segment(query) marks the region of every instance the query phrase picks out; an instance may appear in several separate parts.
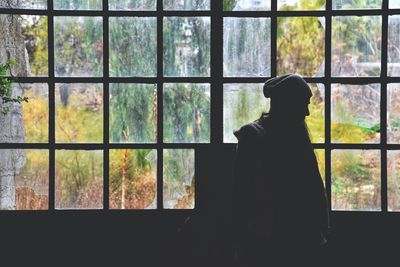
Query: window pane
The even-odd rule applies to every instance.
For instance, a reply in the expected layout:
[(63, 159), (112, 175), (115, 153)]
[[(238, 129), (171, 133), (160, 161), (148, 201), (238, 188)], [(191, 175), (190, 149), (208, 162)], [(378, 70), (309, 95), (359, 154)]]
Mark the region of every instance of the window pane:
[(308, 83), (312, 91), (313, 95), (310, 100), (309, 109), (310, 115), (306, 117), (306, 122), (308, 127), (311, 140), (314, 143), (323, 143), (325, 139), (325, 89), (324, 84), (320, 84)]
[(164, 27), (163, 31), (164, 41), (163, 52), (164, 50), (164, 76), (179, 76), (183, 77), (192, 76), (210, 76), (210, 17), (166, 17), (164, 20)]
[(388, 193), (387, 191), (388, 197), (388, 211), (400, 211), (400, 190), (399, 192), (400, 186), (399, 187), (400, 179), (399, 171), (400, 163), (400, 151), (396, 150), (387, 150), (387, 172), (388, 176), (387, 183)]
[(270, 10), (271, 8), (271, 1), (267, 0), (261, 0), (263, 1), (257, 0), (223, 0), (223, 10), (226, 11), (253, 11), (266, 10)]
[(361, 1), (348, 0), (332, 0), (332, 9), (378, 9), (382, 8), (382, 0)]
[(189, 143), (199, 143), (210, 142), (210, 84), (191, 84), (177, 83), (175, 84), (165, 84), (163, 94), (164, 100), (163, 104), (164, 112), (164, 142)]
[(325, 9), (326, 1), (324, 0), (311, 1), (293, 0), (278, 0), (278, 10), (290, 11), (297, 10), (320, 10)]
[(0, 177), (0, 210), (48, 210), (49, 175), (49, 154), (47, 150), (40, 150), (6, 149), (0, 149), (0, 170), (4, 171), (4, 175)]
[(110, 38), (110, 75), (119, 77), (124, 76), (156, 76), (157, 66), (157, 22), (155, 17), (114, 17), (110, 19)]
[(389, 8), (394, 8), (392, 9), (396, 8), (400, 8), (400, 0), (389, 0)]
[(223, 69), (224, 76), (270, 76), (271, 66), (271, 27), (269, 18), (224, 18), (224, 24), (223, 29), (224, 33), (223, 42)]
[(102, 0), (54, 0), (54, 9), (67, 10), (102, 10)]
[(319, 170), (322, 180), (325, 186), (325, 150), (323, 149), (314, 149), (314, 153), (315, 153), (318, 165)]
[(110, 175), (110, 181), (109, 190), (110, 194), (109, 205), (111, 209), (157, 209), (157, 150), (153, 149), (114, 149), (110, 151), (110, 161), (109, 165)]
[(331, 72), (332, 76), (339, 76), (343, 77), (350, 76), (380, 76), (381, 66), (381, 32), (382, 24), (380, 16), (344, 16), (342, 17), (333, 17), (332, 22), (332, 39), (331, 62)]
[(332, 210), (361, 210), (368, 211), (381, 210), (381, 201), (380, 162), (380, 151), (376, 150), (332, 150)]
[(134, 0), (109, 0), (109, 9), (112, 10), (156, 10), (156, 0), (140, 0), (142, 1)]
[(193, 209), (195, 205), (195, 156), (194, 149), (163, 149), (163, 196), (164, 208), (169, 209)]
[(167, 10), (210, 10), (210, 0), (198, 0), (194, 1), (190, 0), (163, 0), (164, 4), (164, 9)]
[(388, 21), (388, 72), (388, 76), (400, 76), (400, 15), (395, 15), (393, 16), (389, 16)]
[(343, 143), (377, 143), (380, 139), (380, 84), (354, 85), (334, 84), (332, 85), (331, 106), (332, 106), (331, 113), (332, 122), (331, 123), (331, 130), (332, 142)]
[(15, 8), (22, 9), (47, 9), (47, 0), (26, 0), (8, 1), (4, 1), (2, 0), (0, 3), (0, 8), (8, 8), (17, 9)]
[(134, 84), (122, 83), (120, 84), (111, 84), (110, 87), (110, 141), (117, 143), (152, 143), (157, 142), (157, 90), (156, 85), (150, 84)]
[(400, 143), (400, 84), (388, 84), (387, 89), (387, 104), (388, 102), (387, 111), (387, 143)]
[(55, 128), (56, 142), (61, 143), (103, 143), (103, 93), (102, 84), (56, 84), (55, 90), (56, 103)]
[(22, 106), (23, 110), (23, 125), (25, 129), (25, 143), (44, 143), (48, 142), (48, 124), (49, 120), (48, 93), (48, 84), (21, 84), (24, 88), (24, 92), (23, 96), (29, 98), (28, 103), (24, 102)]
[(237, 129), (241, 126), (255, 120), (260, 117), (263, 112), (267, 112), (269, 109), (269, 104), (270, 100), (264, 97), (263, 92), (263, 84), (224, 84), (223, 95), (223, 113), (224, 143), (237, 143), (237, 138), (233, 135), (233, 131)]
[(55, 72), (56, 76), (102, 76), (103, 68), (103, 44), (102, 21), (102, 17), (55, 17), (54, 20), (54, 42)]
[(82, 150), (56, 150), (55, 157), (56, 166), (55, 167), (56, 176), (55, 187), (55, 205), (56, 209), (101, 209), (103, 206), (103, 151), (97, 150), (86, 151)]
[(298, 73), (304, 76), (324, 76), (325, 41), (325, 17), (278, 17), (277, 44), (277, 69), (278, 75), (281, 75), (289, 73)]

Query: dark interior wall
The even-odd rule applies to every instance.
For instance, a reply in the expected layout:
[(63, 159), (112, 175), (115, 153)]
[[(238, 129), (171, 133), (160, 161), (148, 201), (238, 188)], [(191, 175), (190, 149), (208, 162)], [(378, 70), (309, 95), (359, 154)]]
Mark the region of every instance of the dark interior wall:
[[(115, 211), (108, 210), (84, 211), (0, 212), (0, 262), (19, 266), (23, 263), (28, 263), (32, 266), (42, 266), (60, 264), (74, 266), (93, 266), (97, 264), (104, 266), (120, 266), (127, 263), (132, 266), (229, 266), (232, 253), (230, 238), (230, 196), (232, 188), (232, 171), (234, 155), (234, 148), (227, 146), (205, 146), (196, 150), (197, 173), (196, 178), (196, 209), (192, 211), (175, 210)], [(351, 261), (356, 266), (388, 266), (383, 264), (395, 261), (398, 253), (398, 240), (400, 240), (400, 217), (395, 213), (367, 212), (332, 212), (331, 217), (332, 231), (328, 251), (327, 266), (343, 266)]]

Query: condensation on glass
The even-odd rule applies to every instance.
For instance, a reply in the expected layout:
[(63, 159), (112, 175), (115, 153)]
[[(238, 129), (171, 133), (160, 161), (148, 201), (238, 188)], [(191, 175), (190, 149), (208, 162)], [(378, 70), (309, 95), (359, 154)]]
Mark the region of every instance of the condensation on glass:
[(332, 0), (332, 9), (335, 10), (357, 9), (381, 9), (382, 7), (382, 0), (359, 1), (350, 0)]
[(269, 0), (223, 0), (223, 10), (226, 11), (262, 11), (271, 10), (271, 1)]
[(157, 19), (154, 17), (113, 17), (109, 19), (109, 44), (110, 48), (109, 55), (109, 66), (110, 76), (119, 77), (139, 76), (144, 77), (153, 77), (157, 75)]
[(49, 174), (49, 154), (48, 150), (32, 149), (0, 149), (0, 168), (5, 174), (1, 177), (0, 190), (0, 210), (48, 210)]
[(193, 209), (195, 206), (195, 149), (163, 149), (163, 207), (166, 209)]
[(109, 9), (112, 10), (135, 10), (139, 11), (156, 10), (156, 0), (140, 0), (142, 1), (134, 0), (110, 0), (108, 1), (109, 5)]
[(332, 142), (339, 143), (378, 143), (380, 140), (380, 84), (351, 85), (349, 84), (333, 84), (331, 91), (331, 134)]
[(396, 144), (400, 143), (400, 84), (396, 83), (392, 83), (387, 85), (387, 105), (388, 103), (387, 110), (387, 142), (392, 144)]
[(109, 97), (110, 111), (109, 119), (110, 121), (109, 128), (110, 142), (115, 143), (157, 143), (157, 88), (155, 84), (140, 84), (122, 83), (114, 84), (114, 83), (110, 85)]
[(400, 167), (400, 150), (387, 150), (387, 173), (388, 177), (387, 182), (388, 211), (400, 211), (400, 173), (399, 175)]
[(301, 75), (310, 77), (317, 76), (324, 76), (325, 74), (324, 64), (325, 52), (325, 17), (278, 17), (277, 24), (277, 69), (278, 75), (281, 75), (289, 73), (297, 73)]
[(210, 84), (194, 83), (165, 83), (163, 90), (163, 124), (164, 142), (173, 143), (210, 143)]
[(111, 209), (157, 209), (157, 150), (153, 149), (110, 149), (109, 154), (109, 205)]
[(163, 22), (163, 53), (164, 63), (163, 68), (164, 76), (189, 77), (206, 77), (210, 76), (210, 17), (164, 17)]
[(381, 211), (381, 173), (380, 150), (350, 150), (352, 149), (338, 150), (334, 149), (331, 155), (332, 163), (331, 181), (332, 210), (347, 210), (370, 211)]
[(312, 1), (292, 0), (277, 0), (278, 10), (284, 11), (305, 10), (324, 10), (326, 5), (326, 1)]
[(0, 1), (0, 8), (20, 9), (47, 9), (47, 0), (4, 0)]
[(371, 76), (380, 76), (381, 68), (381, 44), (382, 22), (381, 16), (334, 16), (332, 19), (332, 36), (331, 59), (331, 75), (335, 77), (348, 77)]
[(394, 8), (392, 9), (399, 8), (400, 8), (400, 0), (389, 0), (389, 8)]
[(103, 84), (97, 84), (87, 83), (73, 84), (65, 83), (63, 84), (56, 84), (55, 89), (55, 137), (57, 143), (103, 143)]
[(388, 43), (387, 50), (388, 48), (387, 55), (387, 72), (388, 76), (400, 76), (400, 15), (393, 15), (388, 17)]
[(103, 75), (103, 37), (102, 26), (103, 22), (101, 17), (54, 17), (54, 59), (55, 75), (58, 77), (99, 77)]
[(223, 23), (223, 73), (225, 77), (240, 76), (238, 77), (254, 76), (262, 76), (260, 77), (270, 76), (271, 70), (271, 31), (270, 18), (241, 18), (225, 17)]
[(164, 11), (165, 10), (210, 10), (210, 1), (212, 0), (195, 0), (197, 1), (189, 0), (163, 0)]
[(63, 10), (102, 10), (102, 0), (53, 0), (54, 9)]
[(55, 209), (99, 209), (103, 208), (103, 150), (56, 150), (55, 155)]

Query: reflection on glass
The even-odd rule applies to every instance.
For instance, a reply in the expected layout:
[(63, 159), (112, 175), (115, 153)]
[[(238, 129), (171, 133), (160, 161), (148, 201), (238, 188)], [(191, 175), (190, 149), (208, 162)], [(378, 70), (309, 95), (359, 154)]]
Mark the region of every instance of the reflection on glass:
[(278, 75), (281, 75), (289, 73), (298, 73), (304, 76), (324, 76), (325, 41), (325, 21), (324, 17), (278, 17), (277, 44), (277, 69)]
[(332, 37), (331, 60), (331, 72), (332, 76), (348, 77), (369, 76), (380, 76), (381, 66), (381, 36), (382, 20), (380, 16), (341, 16), (332, 18)]
[(156, 10), (156, 0), (140, 0), (142, 1), (134, 0), (109, 0), (109, 9), (112, 10), (144, 10)]
[(387, 50), (388, 56), (388, 76), (400, 76), (400, 15), (392, 15), (394, 16), (389, 16), (388, 21), (388, 52)]
[(56, 103), (55, 126), (55, 130), (56, 142), (61, 143), (103, 143), (103, 93), (102, 84), (56, 84), (55, 91)]
[(14, 1), (16, 0), (10, 1), (6, 1), (2, 0), (1, 2), (0, 0), (0, 8), (22, 9), (47, 9), (47, 0), (20, 0)]
[(380, 165), (380, 150), (332, 150), (332, 185), (331, 189), (332, 195), (332, 210), (359, 210), (368, 211), (381, 210), (381, 198)]
[(157, 90), (156, 85), (150, 84), (135, 84), (121, 83), (119, 84), (111, 84), (110, 87), (110, 141), (117, 143), (152, 143), (157, 142)]
[(163, 0), (165, 10), (209, 10), (210, 8), (210, 0), (195, 0), (197, 1), (189, 0)]
[(54, 9), (65, 10), (102, 10), (102, 0), (54, 0)]
[(400, 84), (388, 84), (387, 89), (387, 105), (388, 103), (387, 110), (387, 143), (400, 143)]
[(163, 95), (164, 99), (163, 107), (164, 109), (164, 142), (189, 143), (199, 143), (210, 142), (210, 84), (190, 84), (178, 83), (174, 84), (170, 83), (164, 85)]
[(165, 17), (164, 20), (163, 38), (164, 42), (163, 46), (164, 64), (163, 68), (165, 76), (178, 76), (182, 77), (193, 76), (210, 76), (210, 17)]
[(380, 84), (353, 85), (343, 84), (333, 84), (331, 94), (331, 116), (332, 120), (331, 125), (331, 134), (333, 142), (342, 143), (377, 143), (380, 139)]
[(97, 150), (56, 150), (55, 157), (55, 173), (56, 177), (55, 186), (55, 205), (56, 209), (101, 209), (103, 206), (103, 151)]
[(388, 211), (400, 211), (400, 173), (399, 175), (400, 168), (400, 151), (396, 150), (387, 150), (387, 173), (388, 177), (387, 182), (387, 187), (388, 193), (387, 191), (388, 201)]
[(269, 109), (269, 99), (265, 98), (263, 94), (263, 84), (224, 84), (223, 95), (223, 113), (224, 143), (237, 143), (237, 138), (233, 135), (233, 131), (237, 129), (241, 126), (259, 118), (263, 112), (267, 112)]
[(55, 74), (59, 77), (67, 76), (80, 77), (102, 76), (103, 68), (103, 42), (102, 21), (102, 17), (54, 17), (54, 46)]
[(115, 76), (119, 77), (126, 76), (156, 76), (157, 56), (157, 33), (156, 24), (157, 22), (155, 17), (112, 17), (109, 24), (110, 40), (110, 76)]
[(164, 208), (169, 209), (193, 209), (195, 205), (195, 156), (194, 149), (163, 149), (163, 196)]
[(25, 143), (44, 143), (48, 142), (48, 118), (49, 114), (48, 99), (48, 84), (24, 84), (24, 97), (29, 97), (29, 103), (22, 103), (23, 111), (23, 123), (25, 130)]
[(264, 1), (256, 0), (223, 0), (223, 10), (226, 11), (259, 11), (270, 10), (271, 8), (271, 1), (269, 0), (262, 0)]
[(318, 10), (325, 9), (326, 1), (324, 0), (311, 1), (293, 0), (278, 0), (278, 10), (286, 11), (301, 10)]
[(112, 149), (110, 152), (110, 161), (109, 165), (110, 175), (110, 190), (109, 205), (111, 209), (157, 209), (157, 150), (153, 149)]
[(224, 18), (223, 27), (224, 34), (223, 39), (223, 70), (224, 76), (269, 76), (271, 69), (271, 27), (269, 18), (231, 18), (227, 17)]
[(2, 172), (0, 187), (0, 210), (48, 210), (49, 175), (49, 155), (48, 150), (28, 149), (0, 149), (0, 169)]
[(378, 9), (382, 8), (382, 0), (361, 1), (348, 0), (332, 0), (332, 9), (336, 10), (353, 9)]
[(310, 114), (305, 120), (309, 130), (310, 138), (313, 143), (323, 143), (325, 139), (324, 137), (325, 135), (325, 89), (324, 84), (319, 84), (309, 83), (313, 95), (310, 100), (309, 109)]

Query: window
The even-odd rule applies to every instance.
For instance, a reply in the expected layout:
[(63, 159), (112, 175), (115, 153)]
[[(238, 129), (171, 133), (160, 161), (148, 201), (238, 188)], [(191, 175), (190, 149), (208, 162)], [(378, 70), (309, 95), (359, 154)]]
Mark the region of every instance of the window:
[(16, 61), (11, 67), (14, 95), (29, 97), (29, 103), (4, 105), (10, 109), (6, 115), (0, 115), (0, 156), (1, 192), (0, 209), (38, 210), (71, 209), (143, 209), (160, 210), (196, 208), (197, 185), (202, 178), (196, 176), (196, 151), (202, 147), (217, 145), (235, 148), (234, 130), (269, 110), (269, 102), (262, 96), (262, 85), (268, 78), (294, 71), (304, 76), (313, 91), (307, 122), (332, 210), (363, 211), (398, 211), (400, 206), (399, 176), (400, 86), (400, 18), (399, 1), (391, 0), (352, 1), (344, 0), (315, 1), (281, 0), (264, 1), (244, 0), (213, 1), (209, 0), (145, 0), (141, 1), (99, 0), (82, 1), (38, 0), (1, 1), (0, 8), (0, 34), (0, 64), (12, 59)]

